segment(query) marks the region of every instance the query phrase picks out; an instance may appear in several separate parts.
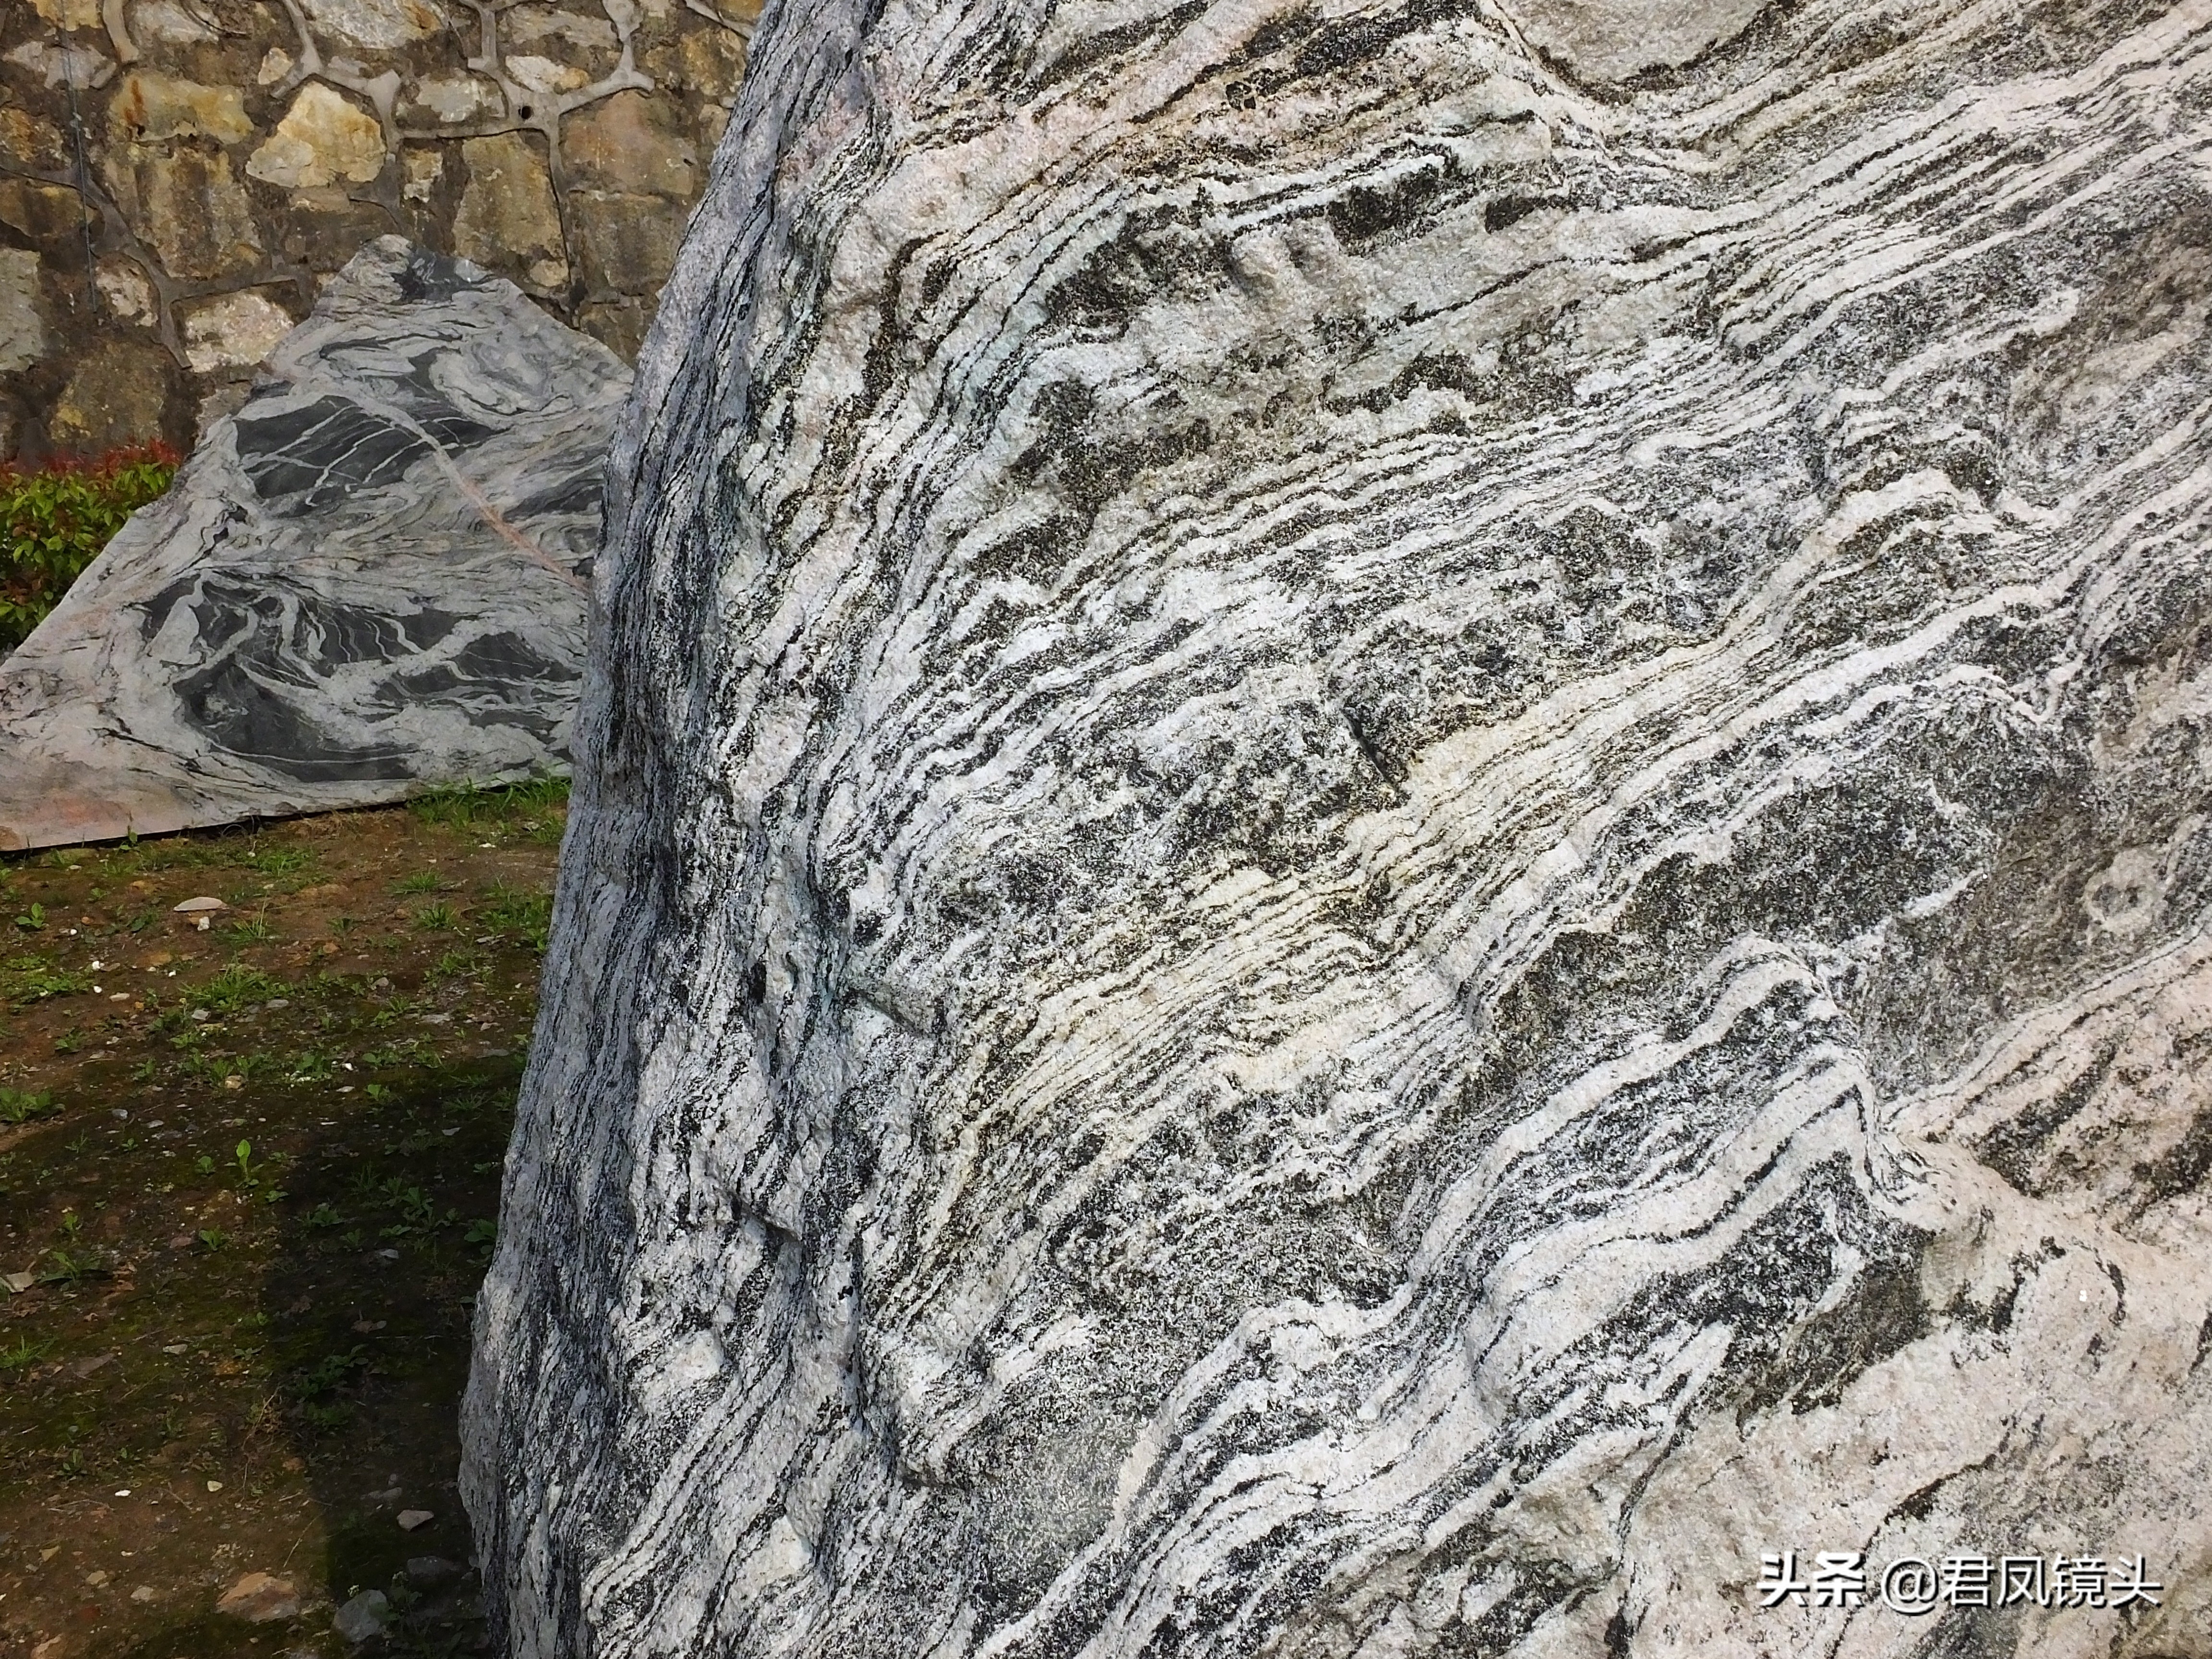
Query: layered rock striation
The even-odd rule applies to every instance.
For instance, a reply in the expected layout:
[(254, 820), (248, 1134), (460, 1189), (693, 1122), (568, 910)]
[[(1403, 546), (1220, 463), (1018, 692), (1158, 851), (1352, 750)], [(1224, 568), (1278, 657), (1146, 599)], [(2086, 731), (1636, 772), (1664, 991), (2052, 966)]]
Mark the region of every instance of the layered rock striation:
[(587, 581), (601, 521), (602, 459), (630, 376), (611, 350), (546, 317), (512, 285), (477, 268), (386, 237), (363, 249), (329, 285), (308, 321), (283, 338), (242, 408), (218, 420), (166, 495), (133, 515), (22, 646), (0, 663), (0, 851), (394, 801), (436, 786), (503, 781), (564, 769), (586, 641)]
[[(774, 10), (621, 427), (546, 996), (479, 1321), (464, 1474), (496, 1625), (517, 1655), (1117, 1659), (1238, 1656), (2194, 1654), (2211, 1650), (2212, 692), (2212, 9), (2194, 5), (1465, 3), (819, 4)], [(1885, 1564), (2014, 1557), (2049, 1568), (2042, 1595), (1885, 1604)], [(1864, 1595), (1762, 1595), (1763, 1555), (1861, 1557)], [(2090, 1560), (2140, 1567), (2158, 1595), (2065, 1595)]]

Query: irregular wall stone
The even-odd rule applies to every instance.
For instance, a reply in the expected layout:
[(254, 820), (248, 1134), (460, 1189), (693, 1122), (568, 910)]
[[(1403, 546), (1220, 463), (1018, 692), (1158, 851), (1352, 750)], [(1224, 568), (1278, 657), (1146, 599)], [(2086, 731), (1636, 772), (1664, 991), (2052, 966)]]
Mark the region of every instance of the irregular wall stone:
[(116, 257), (103, 260), (97, 269), (95, 281), (103, 301), (112, 316), (125, 324), (149, 324), (155, 320), (158, 301), (156, 292), (143, 270), (134, 261)]
[(465, 123), (488, 117), (495, 118), (502, 112), (503, 99), (495, 83), (477, 76), (450, 73), (425, 76), (412, 88), (400, 105), (400, 113), (408, 118), (450, 124)]
[(100, 23), (100, 0), (30, 0), (31, 9), (41, 21), (67, 29), (92, 28)]
[(294, 325), (294, 317), (270, 295), (251, 290), (232, 292), (189, 302), (180, 310), (186, 363), (203, 374), (227, 368), (250, 368), (261, 362)]
[(0, 106), (0, 161), (16, 167), (58, 172), (71, 164), (71, 150), (61, 126), (19, 106)]
[(185, 143), (173, 146), (116, 145), (106, 155), (104, 171), (118, 209), (133, 233), (155, 252), (167, 272), (181, 278), (203, 281), (252, 270), (258, 263), (264, 248), (252, 209), (225, 152)]
[(110, 339), (101, 341), (71, 370), (50, 421), (50, 434), (56, 448), (91, 456), (120, 447), (152, 443), (163, 436), (163, 414), (176, 368), (159, 348), (127, 340)]
[(699, 157), (696, 147), (678, 131), (664, 107), (635, 91), (617, 94), (569, 121), (563, 136), (563, 153), (572, 181), (578, 186), (617, 195), (653, 195), (688, 204), (699, 194)]
[(512, 277), (532, 290), (550, 291), (564, 288), (569, 277), (562, 222), (546, 163), (539, 151), (522, 135), (507, 133), (465, 141), (461, 148), (468, 178), (453, 227), (454, 246), (462, 256)]
[(313, 25), (348, 46), (380, 51), (403, 47), (438, 34), (448, 26), (447, 17), (434, 0), (301, 0)]
[(94, 216), (78, 191), (66, 185), (38, 183), (18, 177), (0, 176), (0, 223), (40, 246), (64, 246), (71, 238), (80, 238), (88, 224), (94, 222)]
[(128, 9), (128, 28), (133, 39), (150, 46), (183, 46), (216, 45), (222, 39), (220, 32), (208, 18), (197, 15), (175, 0), (137, 0)]
[(242, 93), (237, 88), (210, 86), (150, 71), (133, 71), (122, 76), (108, 105), (108, 118), (125, 142), (141, 143), (181, 137), (206, 137), (225, 144), (248, 137), (254, 129), (245, 111)]
[[(166, 427), (188, 430), (235, 368), (195, 369), (188, 358), (181, 310), (222, 289), (312, 289), (368, 241), (398, 228), (431, 246), (492, 260), (559, 315), (635, 343), (672, 258), (672, 216), (652, 203), (690, 206), (741, 76), (754, 6), (605, 0), (492, 7), (482, 14), (457, 0), (319, 0), (300, 9), (219, 0), (45, 0), (52, 20), (31, 5), (0, 7), (0, 244), (40, 253), (57, 293), (84, 296), (53, 309), (43, 358), (0, 374), (0, 395), (27, 411), (0, 453), (43, 446), (69, 360), (106, 337), (160, 345), (177, 361)], [(150, 298), (111, 305), (100, 272), (119, 259), (143, 272)]]
[(685, 224), (686, 208), (660, 198), (580, 191), (585, 210), (579, 216), (579, 240), (585, 288), (595, 296), (628, 293), (649, 295), (656, 293), (673, 267)]
[(375, 117), (325, 84), (312, 82), (298, 93), (272, 135), (253, 152), (245, 168), (250, 176), (292, 191), (326, 186), (344, 179), (364, 184), (378, 178), (386, 161), (383, 128)]
[(106, 85), (113, 78), (117, 66), (113, 59), (95, 47), (33, 40), (6, 52), (4, 61), (28, 71), (50, 90), (63, 88), (79, 92), (93, 91)]
[(39, 255), (25, 250), (0, 249), (0, 372), (20, 370), (40, 360), (47, 350), (49, 334), (40, 296)]

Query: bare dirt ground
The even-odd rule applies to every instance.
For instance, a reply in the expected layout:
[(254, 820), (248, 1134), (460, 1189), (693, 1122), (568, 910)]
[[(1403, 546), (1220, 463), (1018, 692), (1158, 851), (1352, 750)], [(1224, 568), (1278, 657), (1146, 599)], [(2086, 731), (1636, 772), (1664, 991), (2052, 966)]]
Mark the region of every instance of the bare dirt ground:
[[(501, 1163), (531, 1023), (564, 798), (556, 786), (535, 786), (236, 831), (0, 860), (0, 1659), (349, 1653), (333, 1613), (367, 1590), (385, 1595), (383, 1652), (468, 1653), (482, 1636), (468, 1528), (455, 1495), (457, 1402), (465, 1373), (470, 1310), (492, 1234)], [(218, 1603), (254, 1573), (283, 1580), (227, 1612)], [(223, 900), (203, 928), (172, 907), (201, 896)]]

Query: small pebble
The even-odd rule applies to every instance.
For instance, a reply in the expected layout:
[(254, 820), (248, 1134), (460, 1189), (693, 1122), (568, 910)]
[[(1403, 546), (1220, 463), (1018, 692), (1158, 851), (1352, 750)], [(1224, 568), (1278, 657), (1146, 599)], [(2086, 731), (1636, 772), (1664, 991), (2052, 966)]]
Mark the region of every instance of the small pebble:
[(402, 1529), (410, 1532), (415, 1531), (429, 1523), (434, 1517), (434, 1512), (420, 1510), (406, 1510), (399, 1512), (397, 1518), (398, 1523)]
[(388, 1599), (382, 1592), (372, 1589), (357, 1594), (337, 1609), (332, 1626), (348, 1642), (359, 1644), (382, 1632), (389, 1606)]
[(243, 1575), (219, 1601), (216, 1612), (257, 1624), (296, 1618), (301, 1610), (296, 1590), (291, 1581), (258, 1571)]

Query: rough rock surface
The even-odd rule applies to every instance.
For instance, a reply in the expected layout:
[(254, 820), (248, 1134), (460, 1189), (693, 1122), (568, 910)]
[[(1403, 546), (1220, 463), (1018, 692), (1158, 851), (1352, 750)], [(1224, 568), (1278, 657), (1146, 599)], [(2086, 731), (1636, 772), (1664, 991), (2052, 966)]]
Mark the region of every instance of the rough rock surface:
[(256, 1571), (243, 1575), (217, 1601), (216, 1612), (257, 1624), (297, 1618), (302, 1608), (294, 1583), (289, 1579)]
[(506, 282), (387, 237), (366, 248), (327, 289), (311, 319), (278, 343), (248, 400), (217, 422), (167, 495), (134, 516), (35, 632), (0, 665), (0, 848), (44, 845), (396, 799), (430, 784), (514, 777), (562, 767), (585, 644), (586, 580), (600, 526), (601, 463), (629, 374), (609, 349), (546, 317)]
[[(479, 1322), (464, 1475), (496, 1621), (519, 1656), (1067, 1659), (1467, 1656), (2177, 1656), (2212, 1653), (2212, 7), (1566, 0), (811, 4), (772, 12), (620, 429), (546, 998)], [(1887, 1564), (2011, 1554), (2045, 1563), (2045, 1593), (1905, 1614), (1875, 1593)], [(1861, 1605), (1759, 1604), (1763, 1553), (1863, 1554)], [(2160, 1604), (2087, 1589), (2082, 1564), (2139, 1558)]]

